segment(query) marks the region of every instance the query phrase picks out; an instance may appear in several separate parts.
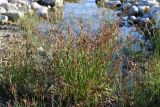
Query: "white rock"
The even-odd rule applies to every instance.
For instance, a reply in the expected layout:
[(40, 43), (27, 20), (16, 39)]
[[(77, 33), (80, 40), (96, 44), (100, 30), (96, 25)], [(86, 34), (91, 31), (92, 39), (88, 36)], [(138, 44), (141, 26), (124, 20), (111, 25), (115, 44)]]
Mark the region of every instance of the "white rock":
[(0, 6), (0, 14), (5, 13), (6, 13), (6, 9)]
[(40, 6), (42, 7), (38, 8), (38, 15), (41, 16), (48, 17), (48, 8), (44, 6)]
[(37, 50), (39, 55), (41, 56), (45, 56), (46, 54), (45, 49), (44, 51), (43, 47), (39, 47)]
[(16, 4), (7, 3), (4, 3), (0, 4), (0, 6), (6, 9), (6, 11), (13, 12), (14, 11), (18, 11), (18, 6), (17, 8)]
[(8, 21), (8, 17), (4, 15), (0, 15), (0, 22), (3, 23), (7, 22)]
[(31, 5), (34, 10), (37, 10), (38, 15), (41, 16), (48, 17), (48, 7), (43, 6), (38, 4), (39, 3), (34, 2), (33, 1)]
[(134, 16), (132, 16), (131, 15), (130, 20), (134, 21), (133, 22), (137, 20), (138, 19)]
[(42, 6), (40, 5), (36, 2), (32, 2), (31, 7), (32, 5), (33, 10), (34, 8), (35, 10), (40, 8)]
[(43, 52), (44, 51), (43, 47), (39, 47), (37, 50), (39, 51), (37, 52)]
[(31, 10), (31, 5), (26, 5), (18, 4), (17, 6), (19, 11), (25, 13), (29, 13), (32, 9)]

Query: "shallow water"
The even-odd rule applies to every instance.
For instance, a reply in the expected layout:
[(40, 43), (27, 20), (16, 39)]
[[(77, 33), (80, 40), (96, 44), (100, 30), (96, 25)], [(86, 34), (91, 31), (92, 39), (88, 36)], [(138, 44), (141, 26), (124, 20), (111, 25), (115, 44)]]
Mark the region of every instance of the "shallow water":
[[(95, 0), (81, 0), (80, 3), (66, 3), (64, 6), (64, 16), (63, 25), (67, 24), (67, 26), (71, 27), (73, 31), (77, 35), (79, 34), (81, 30), (88, 32), (92, 33), (91, 34), (96, 32), (101, 29), (102, 25), (102, 24), (114, 22), (117, 18), (116, 13), (116, 11), (110, 10), (108, 10), (104, 8), (100, 8), (96, 5)], [(84, 29), (81, 29), (82, 28)]]
[[(87, 32), (87, 34), (91, 35), (96, 33), (101, 30), (102, 26), (103, 25), (107, 23), (111, 23), (115, 21), (117, 18), (117, 12), (112, 10), (109, 10), (105, 8), (100, 8), (96, 5), (95, 0), (81, 0), (81, 1), (77, 3), (73, 3), (69, 2), (65, 3), (63, 8), (61, 9), (57, 9), (53, 14), (52, 12), (50, 17), (55, 20), (59, 20), (60, 18), (60, 22), (59, 22), (61, 29), (64, 33), (66, 35), (67, 30), (69, 27), (71, 31), (69, 32), (73, 32), (75, 35), (79, 35), (79, 33), (83, 31), (83, 32)], [(43, 34), (47, 34), (48, 28), (49, 30), (48, 24), (43, 24), (40, 28), (43, 33)]]

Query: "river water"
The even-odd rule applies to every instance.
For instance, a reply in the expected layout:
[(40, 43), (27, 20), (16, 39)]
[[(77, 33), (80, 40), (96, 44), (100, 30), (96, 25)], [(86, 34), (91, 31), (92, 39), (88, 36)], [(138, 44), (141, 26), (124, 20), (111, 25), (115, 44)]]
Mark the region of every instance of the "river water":
[[(117, 11), (111, 10), (104, 8), (102, 8), (98, 7), (94, 0), (81, 0), (81, 1), (77, 3), (73, 3), (69, 2), (65, 3), (63, 8), (62, 9), (58, 9), (55, 11), (57, 19), (63, 19), (61, 20), (60, 20), (59, 24), (64, 34), (66, 34), (67, 30), (67, 28), (70, 28), (72, 33), (73, 32), (76, 36), (77, 34), (78, 36), (81, 31), (86, 32), (91, 35), (96, 33), (96, 32), (100, 31), (103, 25), (107, 23), (111, 23), (116, 21), (114, 20), (117, 20)], [(48, 24), (43, 24), (43, 26), (41, 26), (41, 30), (45, 32), (42, 34), (47, 34), (48, 28)]]
[[(54, 14), (57, 17), (51, 16), (51, 18), (55, 17), (53, 18), (61, 19), (58, 24), (58, 26), (65, 36), (72, 33), (73, 34), (76, 36), (78, 36), (81, 32), (86, 33), (87, 33), (87, 36), (91, 36), (96, 34), (97, 33), (101, 32), (101, 31), (106, 24), (111, 24), (118, 20), (117, 13), (120, 11), (117, 11), (105, 8), (98, 7), (94, 0), (81, 0), (81, 1), (77, 3), (73, 3), (69, 2), (65, 3), (63, 8), (59, 9), (56, 10)], [(120, 28), (120, 34), (119, 36), (121, 44), (125, 43), (128, 41), (127, 38), (133, 38), (133, 42), (135, 43), (131, 43), (131, 47), (128, 47), (133, 51), (137, 51), (135, 52), (141, 51), (141, 46), (139, 45), (145, 41), (143, 37), (140, 32), (134, 31), (129, 27), (124, 26)], [(52, 29), (52, 24), (48, 23), (43, 23), (40, 27), (40, 31), (42, 31), (42, 35), (46, 35), (50, 28), (51, 29)], [(68, 30), (69, 28), (69, 32), (68, 34)], [(55, 26), (55, 25), (53, 26), (54, 28)]]

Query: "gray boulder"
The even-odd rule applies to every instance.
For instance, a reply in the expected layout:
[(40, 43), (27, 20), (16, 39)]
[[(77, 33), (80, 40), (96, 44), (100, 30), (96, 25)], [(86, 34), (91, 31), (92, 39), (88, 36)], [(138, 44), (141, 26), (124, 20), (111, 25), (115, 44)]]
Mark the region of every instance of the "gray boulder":
[(132, 6), (129, 11), (129, 15), (136, 15), (140, 12), (139, 11), (138, 7), (134, 6)]
[(25, 13), (28, 12), (29, 8), (25, 5), (18, 4), (20, 5), (9, 3), (4, 3), (0, 4), (0, 6), (6, 9), (6, 12), (3, 12), (2, 15), (4, 15), (8, 16), (9, 21), (10, 20), (14, 20), (15, 21), (24, 16)]
[(38, 11), (38, 15), (44, 17), (48, 17), (48, 8), (44, 6), (40, 6), (42, 7), (38, 8), (37, 13)]
[(141, 14), (145, 14), (149, 12), (150, 10), (150, 6), (138, 6), (139, 11)]
[(132, 6), (132, 4), (130, 3), (124, 3), (123, 5), (123, 9), (125, 12), (129, 11), (129, 10)]
[(130, 16), (130, 20), (133, 22), (137, 21), (137, 18), (134, 16)]
[(17, 8), (16, 4), (7, 3), (4, 3), (0, 4), (0, 6), (6, 9), (6, 11), (13, 12), (14, 11), (18, 11), (18, 6)]
[(36, 2), (32, 2), (31, 7), (35, 10), (39, 9), (41, 6), (42, 5), (40, 5)]
[(48, 7), (47, 7), (40, 5), (36, 2), (32, 2), (31, 6), (32, 6), (33, 9), (37, 11), (37, 13), (39, 16), (48, 17)]

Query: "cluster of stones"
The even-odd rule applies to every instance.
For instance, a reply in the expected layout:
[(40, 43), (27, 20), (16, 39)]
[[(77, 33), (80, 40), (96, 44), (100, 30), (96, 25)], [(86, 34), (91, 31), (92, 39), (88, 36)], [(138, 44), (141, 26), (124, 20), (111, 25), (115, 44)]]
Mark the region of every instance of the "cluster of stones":
[(48, 12), (50, 8), (51, 7), (55, 6), (56, 7), (62, 7), (63, 5), (63, 0), (40, 0), (37, 2), (36, 2), (33, 0), (0, 0), (0, 23), (7, 23), (9, 19), (10, 20), (15, 21), (20, 18), (24, 16), (25, 14), (29, 13), (38, 12), (36, 13), (40, 16), (47, 16), (48, 14)]
[[(122, 57), (123, 60), (121, 66), (121, 70), (122, 76), (123, 76), (129, 73), (130, 68), (128, 62), (133, 59), (130, 53), (131, 52), (143, 52), (143, 53), (147, 58), (151, 56), (154, 50), (154, 46), (151, 42), (149, 38), (147, 38), (148, 34), (146, 32), (145, 34), (145, 29), (152, 33), (153, 29), (160, 29), (160, 8), (159, 3), (155, 0), (127, 0), (123, 1), (117, 0), (113, 0), (115, 1), (105, 1), (105, 5), (108, 7), (113, 8), (118, 10), (119, 12), (118, 16), (120, 16), (120, 35), (118, 39), (118, 44), (121, 44), (122, 48), (121, 46), (120, 52), (118, 52), (118, 56)], [(143, 42), (143, 46), (142, 48), (142, 44)]]
[[(155, 0), (127, 0), (123, 1), (117, 0), (113, 0), (115, 1), (105, 1), (105, 5), (108, 7), (113, 8), (117, 8), (120, 14), (119, 14), (121, 17), (120, 24), (121, 34), (120, 39), (121, 37), (121, 41), (126, 42), (128, 37), (132, 37), (134, 44), (132, 44), (131, 50), (135, 51), (139, 51), (143, 50), (140, 47), (140, 42), (134, 42), (136, 41), (140, 41), (145, 44), (146, 48), (146, 53), (151, 53), (152, 50), (153, 52), (153, 46), (151, 45), (149, 45), (150, 47), (148, 48), (149, 40), (145, 38), (144, 37), (148, 36), (146, 35), (142, 35), (143, 30), (144, 30), (149, 26), (147, 25), (151, 25), (150, 30), (155, 29), (153, 28), (160, 29), (160, 8), (159, 3)], [(154, 22), (156, 24), (151, 24)], [(137, 28), (138, 25), (138, 30)]]
[(158, 26), (156, 27), (160, 28), (160, 8), (159, 3), (155, 0), (128, 0), (121, 2), (120, 0), (117, 0), (113, 1), (108, 1), (107, 0), (106, 5), (112, 7), (117, 7), (127, 16), (123, 17), (123, 21), (125, 25), (125, 26), (129, 26), (128, 21), (133, 21), (131, 22), (141, 24), (144, 23), (142, 24), (149, 22), (150, 20), (154, 20), (156, 21)]

